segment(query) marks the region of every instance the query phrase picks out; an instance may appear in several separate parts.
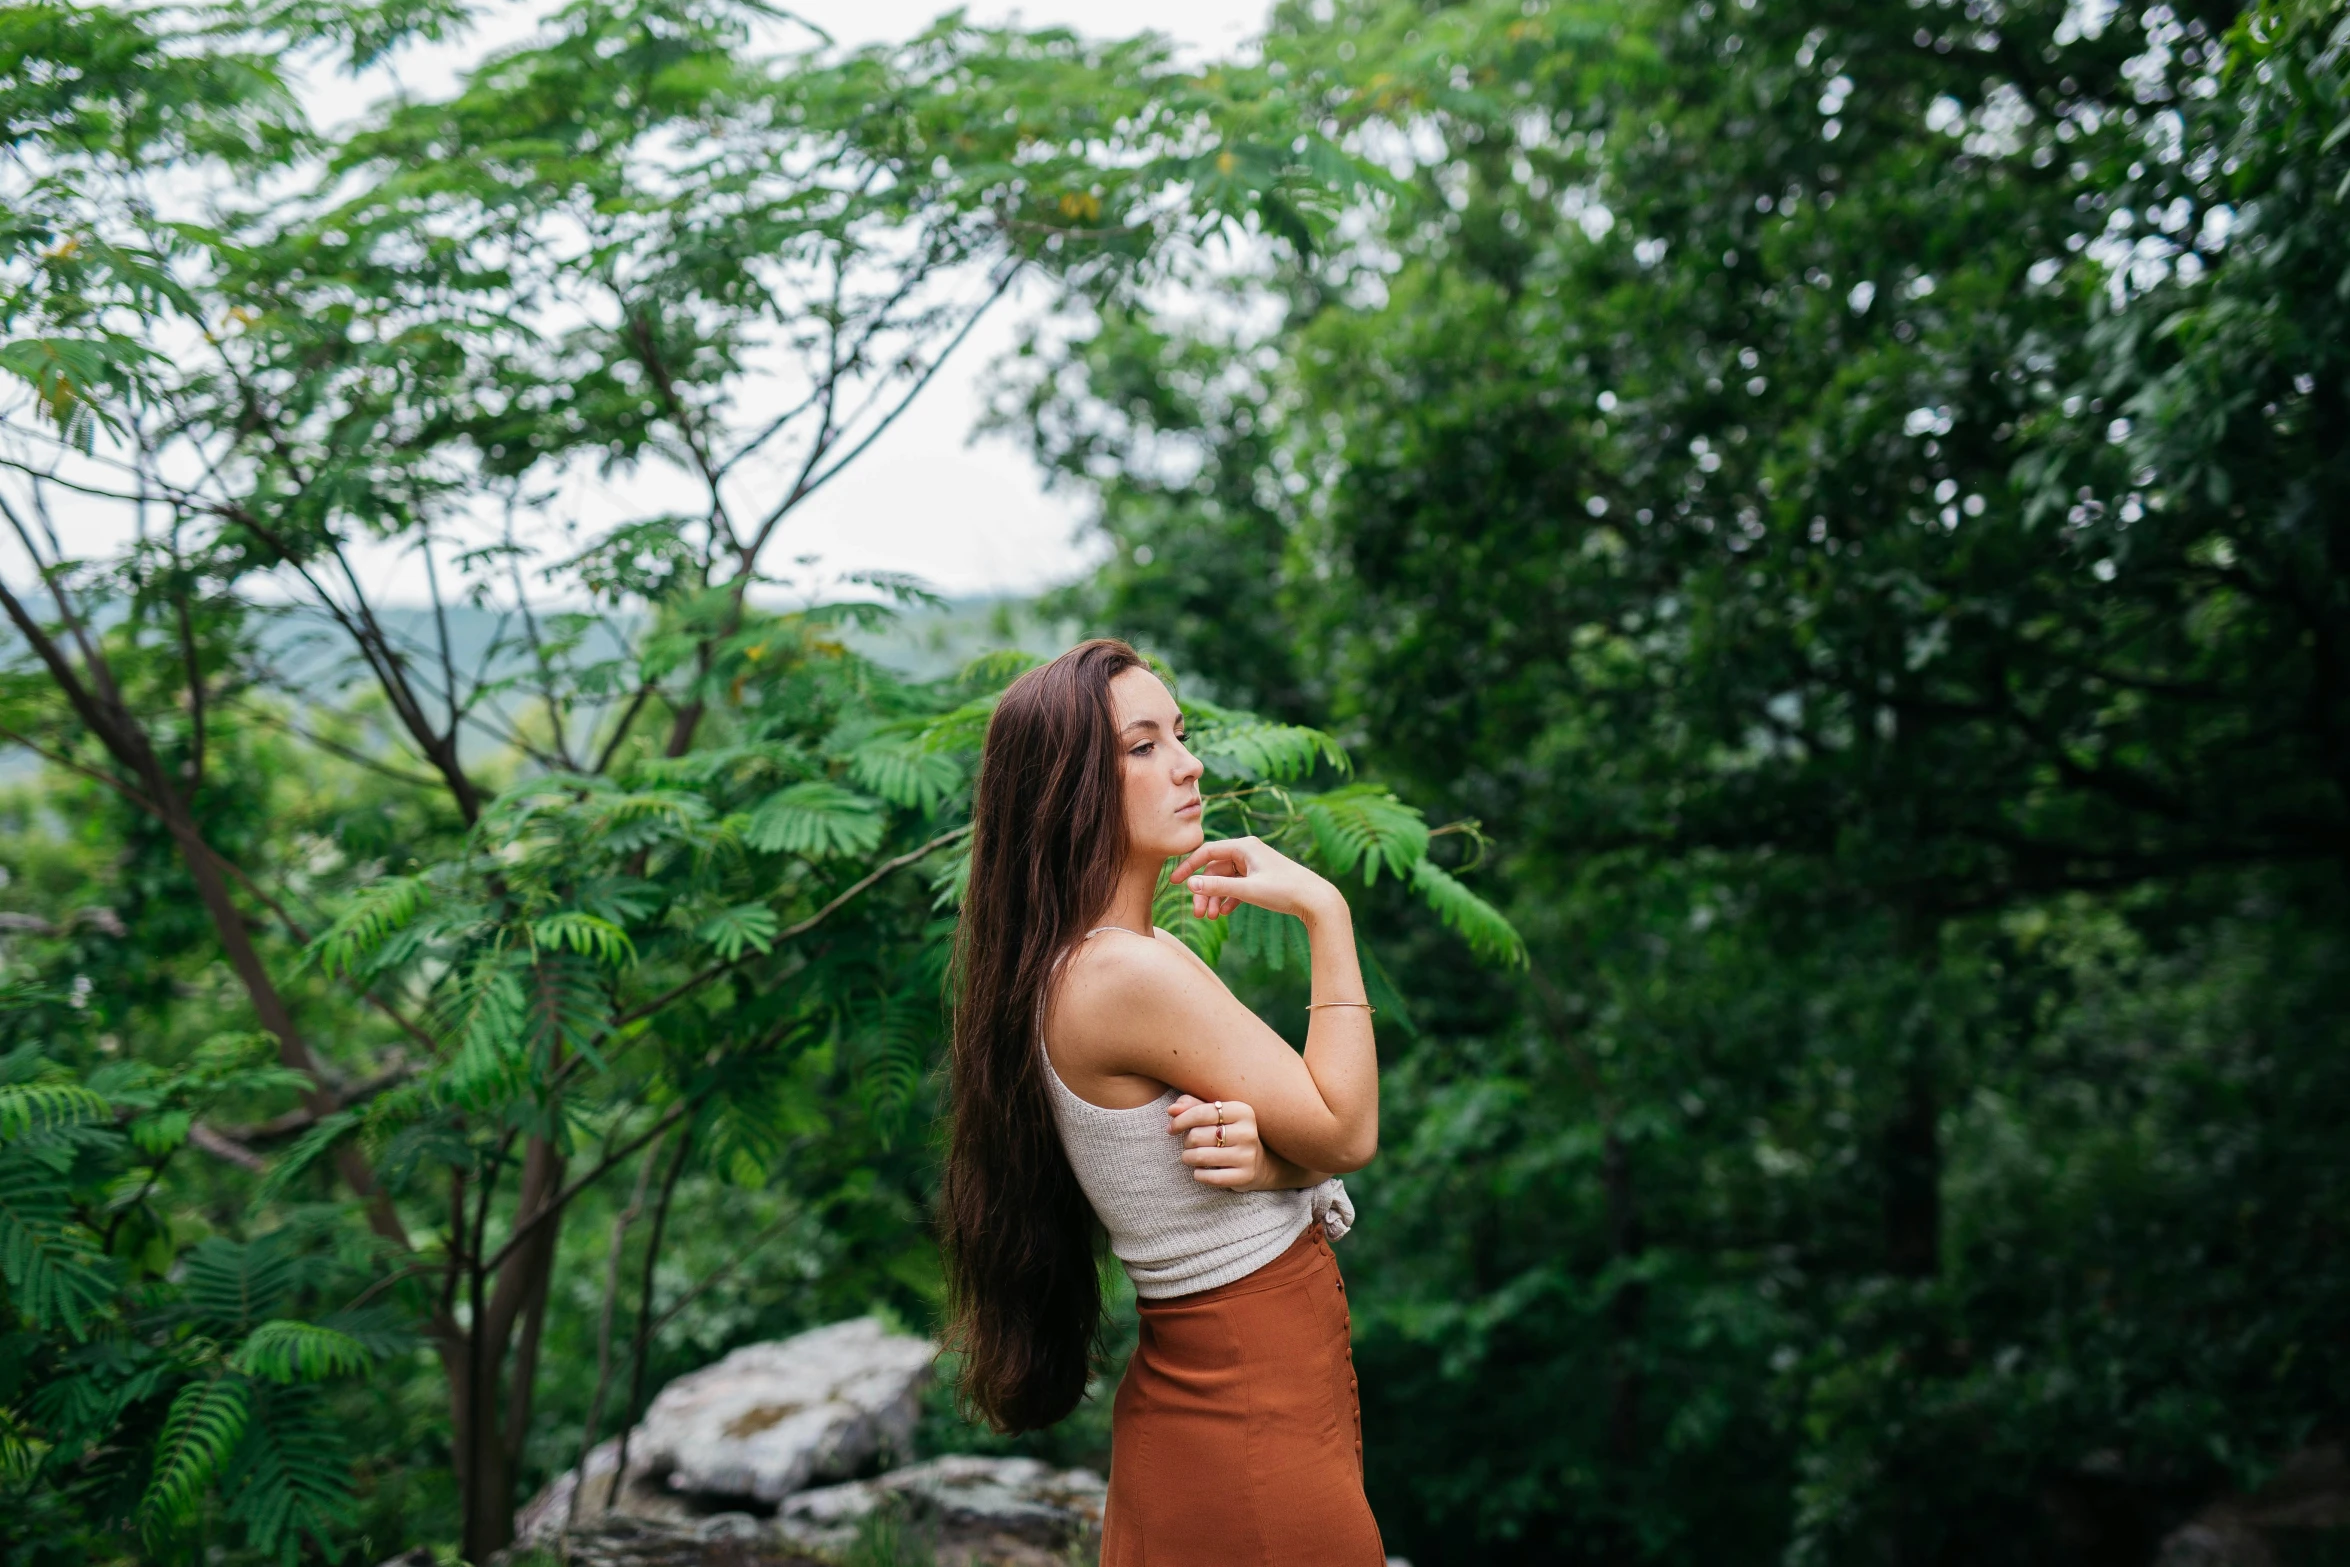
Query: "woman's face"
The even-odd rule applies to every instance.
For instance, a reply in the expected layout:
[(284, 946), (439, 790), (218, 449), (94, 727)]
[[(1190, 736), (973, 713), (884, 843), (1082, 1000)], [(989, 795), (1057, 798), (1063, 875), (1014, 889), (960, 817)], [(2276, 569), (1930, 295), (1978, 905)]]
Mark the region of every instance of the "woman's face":
[(1184, 746), (1182, 713), (1164, 684), (1147, 668), (1128, 668), (1113, 679), (1110, 686), (1114, 720), (1118, 726), (1129, 842), (1136, 858), (1160, 859), (1187, 853), (1204, 842), (1200, 780), (1203, 768)]

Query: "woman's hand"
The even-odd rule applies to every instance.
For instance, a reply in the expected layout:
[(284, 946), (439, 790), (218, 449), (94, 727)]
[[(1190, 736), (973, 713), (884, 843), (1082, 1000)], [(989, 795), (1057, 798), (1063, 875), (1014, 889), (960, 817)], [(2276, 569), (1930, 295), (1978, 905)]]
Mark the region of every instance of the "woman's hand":
[(1183, 1138), (1182, 1162), (1191, 1167), (1196, 1181), (1234, 1191), (1279, 1189), (1287, 1165), (1262, 1144), (1253, 1107), (1239, 1101), (1206, 1102), (1185, 1093), (1169, 1107), (1169, 1134)]
[(1172, 882), (1185, 885), (1192, 894), (1195, 918), (1218, 918), (1242, 902), (1309, 921), (1345, 908), (1343, 897), (1330, 881), (1253, 837), (1206, 842), (1182, 859), (1171, 874)]

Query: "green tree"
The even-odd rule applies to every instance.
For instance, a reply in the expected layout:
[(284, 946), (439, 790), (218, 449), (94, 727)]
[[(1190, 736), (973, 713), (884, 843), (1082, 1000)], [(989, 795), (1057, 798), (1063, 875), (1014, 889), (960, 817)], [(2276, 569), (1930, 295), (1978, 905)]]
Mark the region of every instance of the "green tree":
[[(1266, 47), (1296, 91), (1415, 186), (1356, 246), (1257, 280), (1284, 312), (1270, 337), (1216, 337), (1109, 309), (1021, 407), (1047, 461), (1100, 493), (1111, 563), (1071, 601), (1215, 674), (1221, 692), (1345, 734), (1377, 774), (1489, 824), (1534, 962), (1522, 993), (1437, 989), (1428, 1037), (1395, 1066), (1399, 1120), (1366, 1222), (1365, 1387), (1396, 1445), (1372, 1459), (1375, 1502), (1413, 1559), (1746, 1559), (1766, 1547), (1805, 1560), (2139, 1559), (2192, 1498), (2255, 1480), (2337, 1405), (2343, 1370), (2315, 1326), (2344, 1280), (2313, 1265), (2343, 1162), (2317, 1146), (2340, 1105), (2345, 592), (2341, 301), (2344, 18), (2340, 6), (1361, 6), (1286, 10)], [(1221, 625), (1195, 587), (1242, 582)]]
[[(913, 1103), (939, 977), (929, 893), (892, 880), (953, 843), (963, 765), (919, 724), (978, 688), (908, 689), (843, 650), (838, 628), (880, 611), (858, 603), (777, 616), (752, 601), (793, 510), (872, 445), (1023, 270), (1068, 286), (1115, 288), (1233, 222), (1311, 244), (1353, 172), (1262, 77), (1186, 74), (1160, 46), (942, 25), (903, 47), (846, 52), (786, 41), (757, 6), (583, 3), (437, 103), (398, 103), (334, 145), (300, 123), (276, 64), (286, 54), (357, 63), (459, 19), (443, 8), (118, 12), (31, 5), (0, 11), (11, 165), (0, 361), (17, 378), (0, 515), (41, 582), (0, 588), (21, 651), (5, 696), (8, 736), (117, 795), (168, 842), (205, 929), (180, 935), (223, 959), (303, 1102), (251, 1125), (202, 1128), (214, 1155), (242, 1167), (272, 1145), (271, 1193), (311, 1193), (329, 1178), (360, 1207), (441, 1363), (469, 1558), (507, 1543), (563, 1215), (596, 1179), (661, 1154), (654, 1233), (689, 1163), (752, 1180), (811, 1119), (837, 1053), (867, 1086), (868, 1130), (884, 1142)], [(400, 789), (390, 820), (306, 867), (240, 856), (284, 853), (230, 736), (272, 724)], [(548, 511), (566, 474), (629, 471), (660, 477), (667, 502), (536, 551), (527, 524), (486, 550), (452, 543), (485, 503), (527, 523)], [(377, 603), (351, 553), (365, 539), (420, 554), (435, 600), (421, 621)], [(136, 519), (135, 544), (115, 560), (80, 560), (55, 522), (67, 500)], [(643, 1393), (649, 1321), (640, 1320), (623, 1422)], [(295, 591), (291, 610), (256, 606), (265, 579)]]

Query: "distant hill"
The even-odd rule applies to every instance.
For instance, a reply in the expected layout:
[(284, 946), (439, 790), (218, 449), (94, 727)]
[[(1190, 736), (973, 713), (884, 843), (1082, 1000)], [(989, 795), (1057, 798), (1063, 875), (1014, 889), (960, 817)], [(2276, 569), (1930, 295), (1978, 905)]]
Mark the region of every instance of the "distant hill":
[[(1077, 641), (1078, 627), (1040, 617), (1031, 598), (986, 596), (952, 600), (940, 607), (900, 609), (886, 626), (870, 631), (852, 631), (845, 639), (855, 650), (910, 679), (925, 680), (951, 675), (981, 653), (1013, 647), (1051, 656)], [(262, 641), (281, 673), (297, 684), (363, 675), (342, 632), (311, 611), (281, 617)], [(510, 644), (523, 633), (519, 621), (494, 609), (455, 605), (446, 612), (452, 656), (462, 683), (473, 679), (493, 641), (503, 634)], [(378, 611), (388, 631), (413, 656), (428, 663), (439, 658), (432, 610), (410, 606)], [(491, 676), (510, 675), (527, 668), (527, 652), (518, 644), (503, 649)], [(615, 655), (620, 649), (606, 636), (600, 648), (591, 639), (589, 655)]]
[(981, 654), (1009, 647), (1048, 656), (1064, 651), (1078, 640), (1082, 632), (1075, 622), (1049, 620), (1037, 613), (1034, 599), (1007, 597), (977, 597), (953, 601), (941, 608), (904, 611), (886, 630), (855, 634), (848, 640), (858, 651), (909, 678), (921, 680), (950, 675)]
[[(984, 652), (1011, 647), (1050, 656), (1071, 646), (1080, 634), (1074, 623), (1055, 622), (1038, 615), (1032, 599), (995, 595), (953, 600), (940, 607), (903, 609), (883, 628), (851, 632), (845, 640), (857, 651), (908, 678), (923, 681), (950, 675)], [(260, 643), (284, 684), (292, 690), (332, 691), (366, 676), (342, 631), (313, 611), (288, 611), (272, 617)], [(492, 609), (460, 605), (446, 611), (452, 658), (463, 686), (481, 675), (484, 658), (502, 631), (509, 639), (520, 634), (520, 624)], [(378, 611), (390, 634), (416, 659), (432, 669), (440, 658), (432, 610), (406, 605)], [(14, 746), (0, 746), (0, 785), (27, 781), (40, 766), (34, 755)], [(494, 679), (527, 670), (527, 654), (508, 646), (487, 674)], [(468, 736), (463, 749), (475, 755), (496, 743), (478, 732)], [(620, 650), (606, 636), (606, 646), (588, 650), (607, 657)], [(437, 689), (437, 676), (426, 684)]]

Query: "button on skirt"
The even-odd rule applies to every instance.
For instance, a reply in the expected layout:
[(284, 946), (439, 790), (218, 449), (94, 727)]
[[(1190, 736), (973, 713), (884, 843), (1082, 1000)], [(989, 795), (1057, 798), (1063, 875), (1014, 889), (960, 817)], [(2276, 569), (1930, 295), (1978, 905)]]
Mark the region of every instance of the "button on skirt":
[(1381, 1567), (1386, 1555), (1363, 1489), (1359, 1401), (1352, 1364), (1345, 1287), (1322, 1226), (1314, 1222), (1282, 1256), (1240, 1280), (1205, 1291), (1139, 1303), (1140, 1337), (1114, 1401), (1111, 1466), (1101, 1561), (1103, 1567)]

